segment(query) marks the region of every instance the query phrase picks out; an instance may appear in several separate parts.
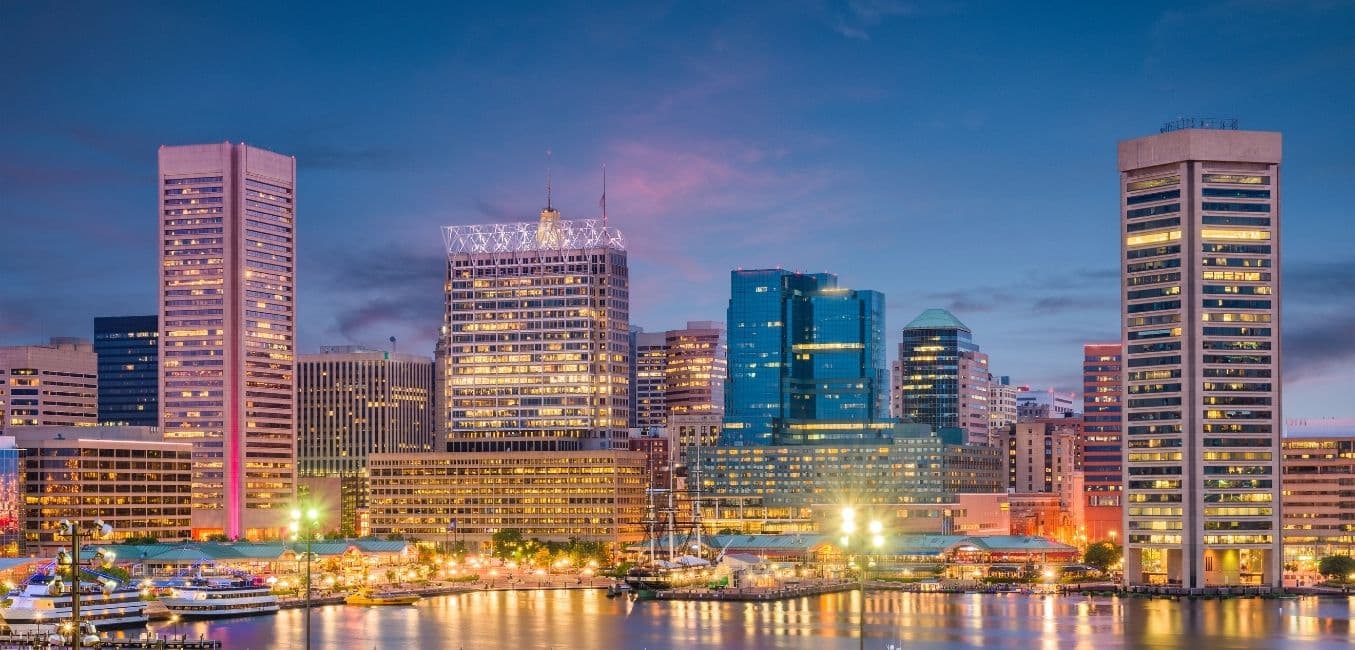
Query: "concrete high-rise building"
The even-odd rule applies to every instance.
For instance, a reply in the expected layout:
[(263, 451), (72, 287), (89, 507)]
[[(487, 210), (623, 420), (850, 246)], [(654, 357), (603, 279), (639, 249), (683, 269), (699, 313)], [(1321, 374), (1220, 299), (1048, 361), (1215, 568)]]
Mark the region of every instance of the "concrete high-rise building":
[(626, 448), (628, 415), (629, 296), (627, 258), (622, 235), (599, 220), (561, 220), (559, 212), (547, 206), (536, 223), (509, 223), (444, 227), (448, 255), (445, 322), (447, 355), (444, 360), (448, 386), (448, 451), (471, 452), (533, 451), (538, 452)]
[[(1077, 455), (1080, 427), (1059, 418), (1019, 422), (1007, 428), (1008, 491), (1025, 498), (1013, 498), (1012, 509), (1013, 534), (1052, 535), (1063, 541), (1076, 541), (1084, 523), (1083, 494), (1085, 490), (1082, 470), (1078, 468)], [(1047, 510), (1055, 514), (1054, 518), (1039, 515), (1041, 501), (1030, 496), (1036, 494), (1057, 495), (1057, 499)]]
[(888, 417), (888, 371), (884, 357), (884, 296), (880, 292), (839, 288), (832, 274), (800, 274), (777, 269), (732, 271), (728, 317), (729, 337), (728, 380), (725, 386), (725, 417), (722, 442), (737, 445), (785, 444), (877, 440), (893, 426)]
[(100, 424), (159, 427), (158, 388), (158, 318), (154, 315), (145, 316), (95, 317), (93, 346), (98, 358), (98, 414)]
[(365, 506), (365, 483), (369, 453), (432, 452), (434, 443), (431, 397), (433, 390), (433, 365), (429, 358), (406, 354), (397, 354), (353, 346), (322, 347), (319, 354), (299, 355), (297, 365), (298, 474), (300, 478), (339, 477), (339, 494), (323, 495), (328, 501), (341, 503), (339, 529), (351, 534), (358, 529), (357, 516)]
[(895, 387), (901, 417), (913, 421), (928, 424), (934, 428), (957, 427), (965, 429), (970, 443), (988, 443), (991, 425), (989, 410), (990, 395), (988, 358), (972, 340), (972, 331), (946, 309), (927, 309), (903, 328), (899, 352), (898, 380)]
[(683, 329), (670, 330), (665, 333), (666, 363), (665, 378), (665, 403), (670, 422), (673, 416), (724, 414), (724, 387), (727, 371), (727, 347), (723, 323), (712, 321), (688, 321)]
[(431, 399), (432, 390), (432, 360), (415, 355), (393, 353), (354, 346), (321, 347), (320, 353), (299, 356), (297, 366), (298, 402), (298, 473), (302, 476), (358, 476), (365, 472), (367, 454), (433, 451)]
[(57, 535), (62, 519), (89, 521), (97, 516), (113, 526), (113, 541), (149, 536), (165, 542), (188, 539), (190, 533), (193, 456), (191, 444), (165, 441), (158, 428), (134, 426), (73, 427), (65, 426), (34, 426), (19, 431), (15, 440), (23, 470), (23, 553), (49, 558), (59, 548), (69, 548), (69, 539)]
[(1285, 564), (1292, 566), (1297, 580), (1311, 581), (1319, 578), (1316, 569), (1321, 557), (1333, 555), (1355, 556), (1355, 419), (1300, 419), (1287, 422), (1285, 437), (1282, 441), (1282, 533)]
[(1084, 497), (1086, 536), (1091, 541), (1118, 539), (1122, 531), (1123, 464), (1122, 433), (1123, 372), (1121, 347), (1118, 343), (1084, 345), (1083, 366), (1083, 423), (1080, 447), (1081, 465), (1084, 472)]
[(723, 323), (710, 321), (688, 321), (686, 328), (659, 332), (645, 332), (638, 328), (631, 328), (632, 428), (667, 427), (672, 416), (709, 414), (722, 415), (724, 408), (724, 388), (727, 350)]
[(1058, 391), (1052, 388), (1044, 389), (1036, 389), (1029, 386), (1019, 386), (1016, 395), (1017, 417), (1018, 421), (1029, 420), (1071, 417), (1075, 412), (1075, 406), (1076, 396), (1070, 392)]
[(664, 332), (647, 332), (641, 331), (634, 335), (635, 345), (632, 359), (635, 381), (630, 387), (634, 394), (635, 412), (635, 428), (665, 427), (667, 419), (666, 396), (666, 379), (667, 359), (666, 336)]
[(15, 435), (22, 427), (41, 425), (95, 426), (98, 422), (98, 377), (97, 358), (93, 347), (87, 340), (71, 338), (53, 337), (48, 344), (0, 347), (0, 435)]
[(295, 158), (241, 144), (215, 144), (160, 147), (159, 153), (160, 241), (159, 314), (161, 422), (167, 439), (193, 444), (193, 534), (196, 539), (218, 534), (255, 539), (284, 535), (295, 490)]
[(989, 388), (989, 439), (991, 444), (998, 445), (998, 439), (1008, 426), (1018, 421), (1018, 413), (1016, 397), (1017, 393), (1017, 387), (1012, 385), (1008, 376), (991, 376)]
[(1191, 120), (1168, 125), (1161, 134), (1120, 142), (1118, 155), (1121, 174), (1125, 388), (1126, 547), (1124, 576), (1128, 584), (1170, 584), (1189, 589), (1246, 584), (1281, 585), (1280, 490), (1280, 188), (1281, 134), (1197, 127)]
[(20, 554), (22, 546), (22, 528), (24, 500), (23, 473), (21, 469), (21, 451), (17, 448), (15, 436), (0, 436), (0, 557), (15, 557)]

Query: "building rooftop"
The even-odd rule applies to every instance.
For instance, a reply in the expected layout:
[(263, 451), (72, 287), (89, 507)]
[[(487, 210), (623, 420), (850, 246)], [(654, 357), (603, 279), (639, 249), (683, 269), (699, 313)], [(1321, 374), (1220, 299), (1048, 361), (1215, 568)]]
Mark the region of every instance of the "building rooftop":
[(939, 308), (932, 308), (926, 310), (906, 325), (903, 329), (959, 329), (973, 333), (970, 329), (947, 310)]

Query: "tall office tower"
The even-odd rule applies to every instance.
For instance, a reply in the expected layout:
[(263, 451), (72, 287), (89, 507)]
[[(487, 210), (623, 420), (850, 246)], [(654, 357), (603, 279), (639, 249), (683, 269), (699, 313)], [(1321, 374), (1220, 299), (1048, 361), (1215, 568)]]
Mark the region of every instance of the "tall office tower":
[(147, 316), (99, 317), (94, 319), (94, 349), (98, 356), (98, 416), (101, 424), (159, 427), (158, 388), (158, 318), (154, 315)]
[(1122, 456), (1122, 405), (1123, 399), (1122, 376), (1122, 352), (1119, 343), (1095, 343), (1084, 345), (1083, 368), (1083, 424), (1081, 438), (1081, 465), (1084, 472), (1085, 520), (1087, 537), (1090, 541), (1117, 540), (1121, 532), (1123, 487)]
[(667, 358), (666, 337), (664, 332), (641, 332), (634, 334), (635, 345), (634, 356), (630, 359), (634, 369), (635, 383), (631, 385), (635, 404), (635, 426), (641, 428), (666, 427), (667, 411), (665, 402)]
[(212, 535), (258, 539), (284, 535), (295, 490), (295, 381), (294, 377), (295, 291), (294, 272), (295, 158), (241, 144), (166, 146), (159, 149), (160, 243), (160, 388), (161, 421), (166, 439), (193, 444), (193, 536), (199, 539)]
[(354, 346), (322, 347), (319, 354), (299, 355), (297, 363), (298, 475), (303, 476), (360, 476), (365, 472), (367, 454), (372, 453), (427, 452), (433, 449), (431, 396), (432, 392), (433, 368), (431, 359), (409, 354), (397, 354)]
[(1072, 417), (1075, 412), (1075, 395), (1070, 392), (1058, 391), (1054, 389), (1038, 389), (1027, 386), (1019, 386), (1016, 393), (1017, 419), (1021, 421), (1043, 419)]
[(299, 480), (304, 484), (310, 479), (325, 477), (338, 478), (336, 491), (334, 482), (312, 481), (315, 493), (327, 490), (332, 494), (316, 495), (322, 500), (338, 504), (338, 530), (354, 535), (359, 527), (359, 514), (366, 506), (367, 457), (372, 453), (431, 452), (434, 447), (432, 398), (433, 388), (433, 364), (431, 359), (414, 355), (392, 353), (353, 346), (322, 347), (319, 354), (299, 355), (297, 362), (297, 463)]
[(878, 439), (893, 426), (887, 415), (888, 376), (884, 356), (884, 297), (880, 292), (838, 288), (836, 276), (828, 274), (799, 274), (777, 269), (732, 271), (732, 292), (728, 310), (729, 336), (728, 380), (725, 387), (725, 417), (721, 443), (739, 445), (787, 444)]
[(670, 330), (665, 333), (666, 364), (665, 375), (665, 401), (668, 417), (692, 415), (722, 415), (724, 408), (724, 387), (727, 370), (727, 348), (723, 323), (712, 321), (688, 321), (684, 329)]
[[(448, 342), (445, 336), (440, 335), (435, 344), (433, 363), (433, 392), (430, 405), (431, 411), (429, 418), (432, 428), (434, 450), (446, 450), (449, 411), (447, 408), (449, 387), (448, 376), (450, 365), (447, 361), (448, 357)], [(447, 331), (444, 325), (439, 332), (444, 335)]]
[(98, 390), (97, 358), (92, 345), (84, 339), (53, 337), (48, 344), (0, 347), (0, 435), (14, 435), (21, 427), (37, 425), (56, 425), (93, 426), (98, 424)]
[(1125, 376), (1126, 555), (1125, 578), (1129, 584), (1169, 584), (1199, 589), (1242, 584), (1278, 585), (1282, 584), (1279, 509), (1280, 359), (1280, 188), (1281, 134), (1197, 127), (1191, 120), (1164, 127), (1162, 134), (1121, 142), (1118, 154), (1121, 175)]
[(634, 388), (637, 384), (637, 370), (636, 359), (638, 355), (637, 348), (637, 341), (639, 334), (644, 331), (642, 327), (631, 325), (628, 330), (628, 377), (627, 384), (630, 388), (628, 392), (628, 405), (627, 409), (628, 415), (627, 426), (632, 429), (638, 427), (637, 416), (637, 392)]
[(24, 498), (23, 480), (27, 477), (21, 470), (21, 450), (17, 448), (15, 435), (0, 436), (0, 557), (16, 557), (21, 553)]
[(1017, 422), (1018, 416), (1016, 397), (1017, 392), (1016, 387), (1011, 384), (1009, 376), (990, 376), (989, 395), (989, 436), (990, 444), (998, 444), (998, 437), (1006, 430), (1008, 426)]
[(990, 388), (988, 382), (988, 358), (971, 339), (972, 331), (945, 309), (927, 309), (903, 328), (899, 349), (900, 381), (897, 387), (901, 417), (930, 425), (934, 428), (958, 427), (966, 429), (968, 440), (975, 443), (988, 443), (990, 424), (988, 410)]
[(444, 227), (448, 255), (445, 316), (447, 355), (444, 360), (448, 383), (448, 452), (558, 451), (627, 448), (629, 309), (627, 257), (621, 233), (598, 220), (560, 220), (560, 213), (548, 206), (537, 223), (508, 223)]

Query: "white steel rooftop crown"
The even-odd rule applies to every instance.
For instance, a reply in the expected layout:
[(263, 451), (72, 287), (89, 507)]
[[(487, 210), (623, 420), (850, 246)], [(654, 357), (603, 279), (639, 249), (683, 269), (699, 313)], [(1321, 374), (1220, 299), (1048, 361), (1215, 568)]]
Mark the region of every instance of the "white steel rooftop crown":
[(619, 230), (605, 225), (601, 219), (563, 220), (543, 218), (539, 223), (530, 222), (445, 226), (442, 230), (448, 254), (507, 252), (524, 252), (600, 248), (625, 249), (624, 237)]

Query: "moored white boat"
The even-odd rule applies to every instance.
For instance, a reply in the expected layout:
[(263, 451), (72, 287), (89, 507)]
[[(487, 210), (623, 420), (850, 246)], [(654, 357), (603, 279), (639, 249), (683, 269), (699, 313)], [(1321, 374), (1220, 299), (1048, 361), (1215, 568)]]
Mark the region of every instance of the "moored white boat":
[[(61, 625), (70, 621), (72, 610), (72, 586), (53, 574), (38, 573), (10, 592), (0, 604), (0, 617), (11, 634), (50, 634), (58, 632)], [(101, 581), (81, 580), (79, 588), (80, 617), (101, 631), (116, 628), (142, 626), (147, 622), (146, 605), (137, 589), (110, 579)]]
[(269, 586), (258, 584), (247, 577), (198, 577), (186, 578), (172, 585), (169, 594), (159, 599), (171, 613), (187, 618), (214, 618), (257, 615), (278, 612), (278, 600)]

